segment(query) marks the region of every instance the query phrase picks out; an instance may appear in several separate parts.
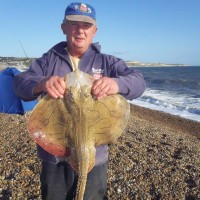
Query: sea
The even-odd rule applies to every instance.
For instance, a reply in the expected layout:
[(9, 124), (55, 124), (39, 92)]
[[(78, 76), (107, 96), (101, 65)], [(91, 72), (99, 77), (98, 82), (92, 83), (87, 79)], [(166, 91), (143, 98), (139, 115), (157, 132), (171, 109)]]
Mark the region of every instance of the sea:
[(143, 95), (139, 98), (130, 102), (130, 103), (155, 110), (158, 110), (185, 118), (200, 122), (200, 66), (177, 67), (175, 66), (173, 67), (133, 67), (139, 70), (143, 73), (144, 78), (146, 82), (146, 90)]

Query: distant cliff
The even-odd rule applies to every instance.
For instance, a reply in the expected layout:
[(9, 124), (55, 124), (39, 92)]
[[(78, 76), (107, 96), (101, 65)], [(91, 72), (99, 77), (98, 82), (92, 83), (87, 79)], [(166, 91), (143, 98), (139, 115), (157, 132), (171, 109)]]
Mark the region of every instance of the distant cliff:
[(187, 65), (181, 64), (171, 64), (157, 63), (147, 63), (136, 61), (126, 61), (126, 64), (129, 66), (144, 67), (171, 67), (178, 66), (182, 67)]
[[(30, 66), (31, 61), (35, 58), (27, 58), (9, 57), (0, 57), (0, 68), (2, 69), (7, 67), (10, 66), (16, 67), (21, 69), (25, 69), (29, 66)], [(182, 67), (187, 65), (181, 64), (172, 64), (154, 63), (147, 63), (136, 61), (126, 61), (126, 63), (128, 66), (143, 67), (167, 67), (171, 66), (171, 67), (175, 66), (179, 66)]]
[(27, 68), (30, 64), (33, 58), (26, 58), (10, 57), (0, 57), (0, 69), (2, 69), (10, 66), (15, 67), (22, 69)]

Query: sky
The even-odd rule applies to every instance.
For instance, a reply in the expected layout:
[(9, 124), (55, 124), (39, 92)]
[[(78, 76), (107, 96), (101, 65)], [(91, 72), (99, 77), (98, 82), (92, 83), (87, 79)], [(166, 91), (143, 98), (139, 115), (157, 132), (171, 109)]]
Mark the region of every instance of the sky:
[[(178, 64), (195, 65), (200, 66), (200, 0), (105, 0), (86, 0), (81, 3), (88, 3), (96, 9), (96, 14), (98, 27), (98, 31), (93, 41), (100, 43), (102, 52), (108, 54), (124, 59), (125, 61), (156, 62), (171, 64)], [(60, 0), (0, 0), (0, 56), (17, 57), (39, 57), (53, 46), (61, 41), (65, 41), (65, 37), (62, 32), (60, 26), (64, 16), (64, 12), (67, 5), (74, 1)], [(23, 52), (23, 47), (26, 53)]]

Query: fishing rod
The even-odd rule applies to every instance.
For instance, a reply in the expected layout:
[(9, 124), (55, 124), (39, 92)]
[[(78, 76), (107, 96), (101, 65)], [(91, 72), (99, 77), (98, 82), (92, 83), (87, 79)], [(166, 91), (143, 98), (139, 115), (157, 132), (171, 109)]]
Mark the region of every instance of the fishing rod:
[(26, 57), (28, 60), (28, 57), (24, 48), (20, 40), (19, 41), (19, 42)]

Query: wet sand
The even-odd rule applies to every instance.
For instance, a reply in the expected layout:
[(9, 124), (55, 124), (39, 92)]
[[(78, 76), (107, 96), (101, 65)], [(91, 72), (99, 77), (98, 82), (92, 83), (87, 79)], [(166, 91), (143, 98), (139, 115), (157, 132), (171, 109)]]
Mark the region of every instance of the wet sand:
[[(131, 105), (131, 116), (125, 131), (115, 144), (110, 145), (109, 169), (108, 172), (108, 188), (105, 200), (131, 200), (135, 199), (148, 200), (160, 199), (168, 200), (172, 199), (183, 200), (200, 200), (200, 123), (152, 110)], [(40, 172), (40, 163), (36, 155), (36, 146), (27, 132), (26, 127), (27, 118), (24, 116), (4, 114), (0, 113), (0, 199), (6, 200), (7, 199), (22, 200), (41, 199), (40, 194), (39, 174)]]

